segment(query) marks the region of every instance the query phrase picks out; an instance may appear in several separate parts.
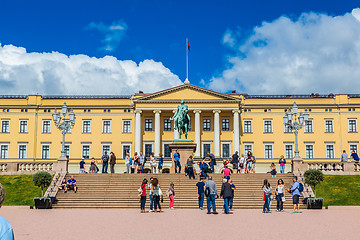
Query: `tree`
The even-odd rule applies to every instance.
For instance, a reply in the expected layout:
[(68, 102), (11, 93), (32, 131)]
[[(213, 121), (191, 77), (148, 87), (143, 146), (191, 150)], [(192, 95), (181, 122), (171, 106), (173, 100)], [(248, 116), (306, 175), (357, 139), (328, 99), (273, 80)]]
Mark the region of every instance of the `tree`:
[(40, 187), (42, 192), (42, 196), (43, 196), (43, 192), (44, 188), (49, 188), (47, 187), (51, 184), (52, 178), (51, 174), (47, 172), (41, 171), (34, 174), (32, 179), (35, 185), (36, 186)]
[(315, 196), (316, 198), (316, 185), (320, 183), (324, 180), (324, 175), (320, 170), (314, 169), (308, 169), (304, 174), (305, 179), (305, 183), (313, 187)]

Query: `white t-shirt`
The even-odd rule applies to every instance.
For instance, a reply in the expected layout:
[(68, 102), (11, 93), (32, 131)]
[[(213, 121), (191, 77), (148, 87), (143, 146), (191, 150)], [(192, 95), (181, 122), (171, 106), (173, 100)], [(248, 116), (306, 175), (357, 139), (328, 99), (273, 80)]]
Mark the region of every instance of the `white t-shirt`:
[(277, 192), (280, 194), (284, 193), (283, 192), (283, 186), (279, 186), (281, 185), (277, 186)]

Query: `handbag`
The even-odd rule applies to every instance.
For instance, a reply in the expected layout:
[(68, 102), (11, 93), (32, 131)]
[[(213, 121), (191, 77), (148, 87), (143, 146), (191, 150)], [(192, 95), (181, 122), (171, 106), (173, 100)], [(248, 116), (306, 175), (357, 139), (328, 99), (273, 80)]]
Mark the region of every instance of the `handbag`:
[(239, 165), (241, 169), (242, 168), (244, 167), (244, 163), (240, 163)]
[(283, 202), (287, 201), (286, 200), (284, 196), (281, 198), (282, 203)]
[(163, 194), (161, 188), (159, 188), (159, 196), (162, 196)]

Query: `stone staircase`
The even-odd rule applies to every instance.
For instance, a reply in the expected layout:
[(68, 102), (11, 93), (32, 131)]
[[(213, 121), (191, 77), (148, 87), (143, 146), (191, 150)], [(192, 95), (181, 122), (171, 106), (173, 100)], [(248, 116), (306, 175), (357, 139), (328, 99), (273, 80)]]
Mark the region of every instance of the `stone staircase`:
[[(57, 203), (52, 206), (55, 208), (139, 208), (140, 204), (137, 190), (140, 186), (143, 178), (157, 177), (164, 195), (164, 201), (161, 206), (165, 209), (168, 208), (169, 200), (165, 194), (171, 182), (174, 183), (176, 196), (175, 201), (174, 208), (193, 209), (198, 208), (197, 197), (196, 184), (199, 180), (190, 180), (182, 174), (73, 174), (79, 188), (77, 194), (70, 190), (67, 194), (60, 190), (56, 197)], [(272, 187), (275, 188), (277, 180), (281, 178), (284, 180), (286, 189), (291, 187), (293, 174), (280, 174), (275, 178), (271, 178), (270, 174), (264, 174), (258, 173), (256, 174), (250, 174), (232, 175), (231, 178), (236, 187), (234, 202), (234, 209), (261, 209), (263, 205), (263, 196), (262, 185), (265, 178), (269, 180)], [(221, 188), (222, 178), (221, 174), (213, 174), (213, 179), (217, 185), (219, 196)], [(285, 197), (287, 201), (284, 204), (284, 208), (292, 208), (292, 201), (290, 193), (286, 193)], [(272, 209), (276, 209), (276, 201), (272, 201)], [(223, 200), (216, 200), (220, 207), (223, 203)], [(146, 209), (149, 209), (149, 200), (147, 199)], [(203, 206), (206, 207), (206, 198)], [(69, 173), (65, 179), (70, 177)]]

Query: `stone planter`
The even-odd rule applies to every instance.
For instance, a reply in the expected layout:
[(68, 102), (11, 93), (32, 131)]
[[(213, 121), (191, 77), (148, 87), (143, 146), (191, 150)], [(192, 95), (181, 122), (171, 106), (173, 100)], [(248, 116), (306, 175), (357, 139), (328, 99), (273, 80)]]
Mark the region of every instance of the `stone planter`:
[(38, 209), (51, 209), (52, 207), (52, 203), (50, 198), (46, 197), (44, 198), (34, 198), (35, 208)]
[(323, 203), (323, 198), (307, 198), (307, 209), (322, 209)]

